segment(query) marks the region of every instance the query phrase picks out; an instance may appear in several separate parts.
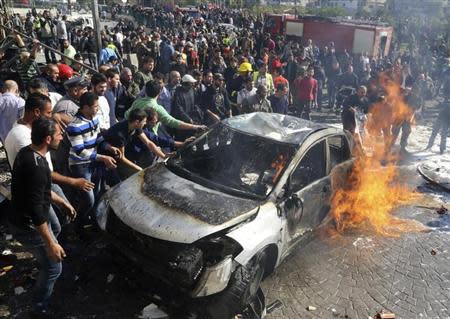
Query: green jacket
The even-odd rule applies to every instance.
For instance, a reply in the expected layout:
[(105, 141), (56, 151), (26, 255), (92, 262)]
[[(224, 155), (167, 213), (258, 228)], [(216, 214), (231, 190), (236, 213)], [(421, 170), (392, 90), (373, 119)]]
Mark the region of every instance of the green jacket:
[(129, 109), (125, 113), (125, 118), (128, 119), (129, 113), (134, 109), (142, 109), (153, 108), (157, 112), (160, 122), (166, 126), (177, 129), (182, 122), (176, 119), (169, 114), (164, 108), (164, 107), (158, 104), (155, 98), (144, 97), (136, 100)]

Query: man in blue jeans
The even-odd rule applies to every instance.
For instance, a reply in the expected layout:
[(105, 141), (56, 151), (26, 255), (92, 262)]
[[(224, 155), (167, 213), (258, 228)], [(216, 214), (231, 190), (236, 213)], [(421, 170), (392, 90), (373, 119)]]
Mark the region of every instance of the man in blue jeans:
[(40, 317), (50, 316), (48, 309), (48, 303), (52, 293), (54, 285), (62, 270), (62, 260), (66, 255), (64, 250), (59, 244), (57, 240), (61, 227), (55, 213), (51, 206), (51, 202), (66, 210), (70, 218), (74, 218), (76, 213), (72, 206), (51, 190), (51, 172), (45, 156), (50, 149), (57, 149), (62, 139), (62, 134), (58, 124), (52, 120), (42, 117), (33, 122), (31, 134), (32, 144), (21, 149), (15, 158), (12, 174), (12, 212), (9, 218), (11, 229), (17, 239), (32, 251), (38, 263), (39, 273), (36, 283), (34, 299), (35, 305), (33, 311), (34, 315)]
[[(87, 92), (80, 97), (80, 108), (73, 121), (68, 126), (66, 130), (71, 145), (69, 159), (69, 165), (72, 176), (78, 178), (83, 178), (95, 184), (94, 189), (86, 192), (79, 192), (77, 197), (78, 201), (78, 205), (77, 210), (81, 218), (77, 221), (79, 227), (84, 223), (87, 223), (90, 216), (96, 200), (102, 189), (104, 178), (104, 168), (111, 169), (116, 169), (116, 161), (113, 157), (99, 154), (97, 152), (98, 145), (104, 140), (100, 133), (100, 125), (98, 117), (96, 115), (99, 108), (98, 97), (95, 93)], [(110, 153), (115, 155), (117, 159), (121, 159), (122, 155), (119, 149), (106, 144), (105, 149)]]

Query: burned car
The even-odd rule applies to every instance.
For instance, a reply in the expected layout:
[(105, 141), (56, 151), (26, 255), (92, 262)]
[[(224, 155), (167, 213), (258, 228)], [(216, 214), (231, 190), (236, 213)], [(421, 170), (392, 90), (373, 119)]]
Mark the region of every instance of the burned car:
[(195, 298), (205, 300), (205, 318), (230, 318), (244, 307), (255, 295), (263, 278), (272, 272), (288, 255), (304, 235), (321, 224), (329, 210), (331, 191), (331, 172), (351, 161), (349, 139), (342, 130), (281, 114), (253, 113), (238, 116), (222, 121), (191, 143), (178, 151), (175, 156), (132, 176), (109, 191), (100, 201), (98, 221), (101, 228), (106, 231), (120, 250), (153, 276)]

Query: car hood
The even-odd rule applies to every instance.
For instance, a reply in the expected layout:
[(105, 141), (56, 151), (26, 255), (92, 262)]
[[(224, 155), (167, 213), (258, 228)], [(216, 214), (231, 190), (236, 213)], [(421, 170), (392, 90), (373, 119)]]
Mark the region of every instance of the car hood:
[(206, 236), (235, 225), (257, 213), (260, 202), (233, 196), (207, 188), (178, 176), (167, 169), (164, 164), (160, 163), (134, 175), (118, 185), (107, 195), (110, 206), (117, 217), (128, 226), (143, 234), (163, 240), (184, 243), (191, 243)]

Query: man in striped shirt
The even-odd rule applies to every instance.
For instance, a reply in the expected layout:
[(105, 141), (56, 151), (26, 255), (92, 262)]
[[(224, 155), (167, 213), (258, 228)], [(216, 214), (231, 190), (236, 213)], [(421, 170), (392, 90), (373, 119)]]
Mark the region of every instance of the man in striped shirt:
[[(73, 121), (68, 126), (66, 130), (71, 145), (69, 159), (69, 165), (71, 172), (74, 177), (82, 177), (94, 183), (96, 188), (88, 192), (79, 192), (77, 197), (78, 201), (78, 210), (82, 219), (78, 223), (85, 223), (89, 217), (90, 212), (101, 189), (102, 181), (102, 172), (104, 168), (111, 169), (116, 168), (116, 161), (113, 157), (99, 154), (97, 152), (97, 147), (103, 139), (100, 134), (100, 125), (98, 117), (96, 116), (99, 106), (98, 97), (95, 93), (87, 92), (80, 97), (80, 108)], [(119, 149), (106, 144), (106, 150), (120, 158), (122, 155)]]

